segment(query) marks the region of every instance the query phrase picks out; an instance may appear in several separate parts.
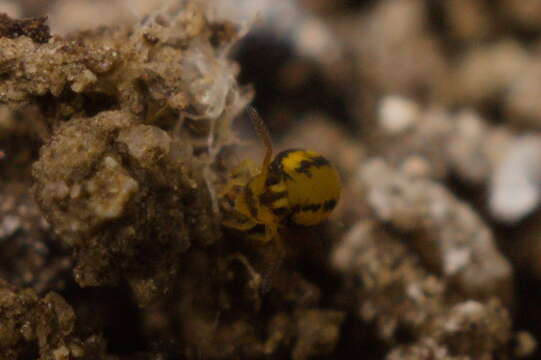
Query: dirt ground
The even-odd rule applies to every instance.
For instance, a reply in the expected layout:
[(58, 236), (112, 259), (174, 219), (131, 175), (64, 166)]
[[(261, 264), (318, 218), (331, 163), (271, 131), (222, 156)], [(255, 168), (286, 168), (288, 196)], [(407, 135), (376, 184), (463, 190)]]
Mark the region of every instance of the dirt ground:
[[(537, 342), (541, 335), (541, 210), (541, 2), (518, 0), (280, 0), (0, 0), (0, 359), (295, 359), (540, 359)], [(276, 223), (280, 232), (264, 243), (260, 225), (246, 230), (230, 225), (229, 219), (241, 217), (234, 201), (248, 186), (231, 180), (250, 158), (248, 180), (259, 172), (265, 148), (246, 111), (250, 103), (261, 114), (273, 139), (274, 154), (290, 148), (315, 150), (331, 162), (341, 176), (341, 198), (328, 220), (313, 227), (298, 226), (291, 216)]]

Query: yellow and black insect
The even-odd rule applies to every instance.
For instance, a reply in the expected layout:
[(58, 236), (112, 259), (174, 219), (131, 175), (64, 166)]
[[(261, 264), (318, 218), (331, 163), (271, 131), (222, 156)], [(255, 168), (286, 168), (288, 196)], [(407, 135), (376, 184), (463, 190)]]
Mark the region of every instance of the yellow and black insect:
[(234, 173), (228, 189), (229, 195), (235, 215), (224, 221), (224, 226), (244, 231), (248, 231), (262, 225), (264, 229), (263, 241), (279, 240), (279, 229), (290, 224), (305, 226), (315, 226), (327, 218), (335, 207), (340, 197), (341, 185), (340, 178), (337, 171), (328, 160), (315, 151), (296, 149), (286, 150), (279, 153), (272, 160), (272, 142), (264, 123), (253, 108), (248, 108), (248, 113), (257, 131), (262, 138), (266, 148), (266, 154), (259, 170), (242, 168)]

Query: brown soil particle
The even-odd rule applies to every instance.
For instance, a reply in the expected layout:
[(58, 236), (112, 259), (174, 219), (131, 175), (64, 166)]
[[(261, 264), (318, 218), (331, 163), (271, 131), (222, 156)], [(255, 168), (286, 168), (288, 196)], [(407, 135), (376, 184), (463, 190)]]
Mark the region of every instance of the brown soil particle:
[(38, 358), (42, 360), (52, 360), (76, 358), (81, 359), (116, 359), (106, 353), (104, 340), (99, 336), (93, 335), (86, 338), (78, 337), (74, 330), (76, 317), (73, 308), (57, 293), (52, 292), (40, 299), (31, 289), (21, 290), (2, 281), (0, 285), (0, 349), (2, 359)]
[(6, 14), (0, 13), (0, 37), (15, 38), (25, 36), (30, 38), (37, 43), (47, 43), (51, 37), (49, 26), (46, 24), (47, 18), (46, 16), (32, 19), (24, 19), (20, 20), (12, 19)]

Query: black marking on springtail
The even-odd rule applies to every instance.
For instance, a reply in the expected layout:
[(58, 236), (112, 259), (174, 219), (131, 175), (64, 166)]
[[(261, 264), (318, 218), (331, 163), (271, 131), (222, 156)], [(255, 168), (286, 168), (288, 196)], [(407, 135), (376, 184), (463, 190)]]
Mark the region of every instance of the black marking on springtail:
[(311, 172), (308, 170), (312, 167), (314, 167), (318, 168), (324, 166), (330, 166), (330, 164), (328, 160), (321, 156), (317, 156), (317, 157), (312, 158), (309, 160), (305, 160), (301, 161), (300, 165), (295, 170), (296, 172), (304, 174), (308, 177), (312, 176)]
[(302, 206), (301, 211), (304, 211), (309, 212), (307, 211), (316, 212), (323, 206), (320, 204), (309, 204), (311, 205), (306, 205)]
[(274, 159), (271, 163), (269, 167), (269, 178), (272, 177), (273, 181), (277, 181), (274, 179), (278, 179), (277, 184), (283, 176), (285, 180), (294, 180), (291, 176), (284, 171), (283, 166), (283, 159), (287, 157), (291, 153), (299, 151), (303, 151), (300, 149), (288, 149), (290, 150), (285, 150), (277, 154)]
[(274, 215), (281, 216), (287, 214), (288, 210), (286, 207), (279, 207), (277, 208), (272, 208), (271, 211), (272, 211)]
[(278, 171), (281, 171), (279, 169), (275, 169), (273, 166), (269, 166), (269, 170), (267, 178), (265, 184), (265, 186), (269, 187), (277, 184), (281, 181), (282, 177), (282, 174)]
[(259, 199), (261, 203), (267, 206), (271, 206), (274, 202), (283, 198), (286, 198), (288, 194), (287, 191), (275, 192), (269, 191), (267, 191), (260, 195)]
[(264, 235), (265, 233), (265, 226), (262, 224), (256, 224), (255, 226), (248, 230), (248, 233), (253, 234)]
[(323, 208), (325, 211), (329, 211), (333, 210), (337, 203), (338, 202), (334, 199), (330, 199), (332, 200), (328, 200), (323, 204)]
[(291, 210), (292, 214), (296, 213), (300, 211), (301, 211), (301, 207), (300, 205), (296, 205), (294, 206), (293, 206)]
[(257, 211), (256, 200), (252, 190), (249, 186), (245, 186), (245, 196), (248, 209), (253, 218), (257, 218), (258, 210)]

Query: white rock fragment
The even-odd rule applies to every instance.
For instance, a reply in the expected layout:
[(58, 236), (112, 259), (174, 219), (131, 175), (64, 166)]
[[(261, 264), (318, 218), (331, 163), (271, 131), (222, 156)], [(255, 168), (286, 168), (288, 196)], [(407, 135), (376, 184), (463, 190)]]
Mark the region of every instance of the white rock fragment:
[(379, 104), (378, 110), (380, 126), (386, 131), (392, 133), (400, 133), (415, 125), (415, 122), (420, 118), (420, 107), (414, 102), (402, 97), (393, 95), (383, 98)]
[(97, 77), (94, 73), (87, 69), (86, 69), (75, 78), (73, 84), (72, 82), (71, 88), (74, 92), (78, 93), (82, 92), (90, 86), (96, 83), (98, 78)]
[(126, 129), (124, 129), (120, 132), (117, 140), (122, 143), (126, 144), (129, 154), (139, 161), (144, 167), (148, 167), (153, 164), (155, 165), (159, 158), (163, 157), (170, 152), (172, 139), (165, 131), (153, 126), (140, 124)]
[(517, 139), (507, 152), (499, 166), (493, 174), (490, 185), (490, 192), (489, 207), (492, 214), (498, 219), (502, 221), (512, 223), (518, 221), (526, 216), (534, 210), (539, 204), (541, 193), (541, 137), (532, 135), (528, 135)]
[(6, 215), (0, 222), (0, 239), (10, 236), (21, 227), (21, 220), (19, 217), (11, 215)]
[(461, 330), (463, 325), (462, 320), (466, 318), (478, 317), (486, 311), (482, 303), (477, 301), (469, 300), (462, 303), (456, 304), (452, 310), (455, 313), (455, 317), (450, 317), (448, 321), (444, 325), (446, 331), (451, 332), (457, 332)]
[(93, 200), (88, 205), (99, 219), (105, 220), (109, 220), (117, 218), (122, 215), (126, 206), (131, 198), (139, 189), (139, 185), (133, 178), (128, 175), (126, 171), (114, 158), (107, 156), (103, 161), (100, 169), (93, 178), (86, 183), (86, 189)]

